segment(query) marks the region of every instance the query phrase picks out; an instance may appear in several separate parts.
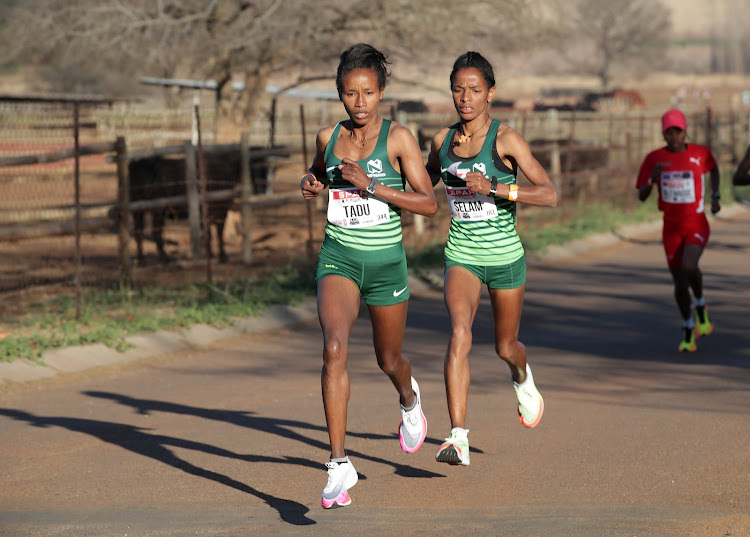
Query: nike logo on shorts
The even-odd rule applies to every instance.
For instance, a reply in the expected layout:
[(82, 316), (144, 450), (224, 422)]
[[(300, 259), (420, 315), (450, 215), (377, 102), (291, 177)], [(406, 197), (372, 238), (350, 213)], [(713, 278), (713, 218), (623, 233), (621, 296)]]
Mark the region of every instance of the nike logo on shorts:
[(333, 170), (338, 168), (338, 165), (334, 166), (333, 166), (326, 168), (326, 172), (331, 172)]
[(408, 285), (399, 291), (394, 290), (393, 293), (393, 297), (397, 297), (404, 293), (407, 290), (408, 286)]

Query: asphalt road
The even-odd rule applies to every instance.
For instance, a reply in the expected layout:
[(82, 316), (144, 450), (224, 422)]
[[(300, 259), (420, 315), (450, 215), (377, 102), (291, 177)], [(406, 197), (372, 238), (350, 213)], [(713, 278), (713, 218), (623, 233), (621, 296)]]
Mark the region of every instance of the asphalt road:
[(541, 425), (530, 431), (519, 425), (507, 367), (494, 357), (489, 304), (484, 298), (475, 324), (469, 415), (472, 466), (454, 467), (435, 462), (434, 453), (449, 430), (442, 375), (448, 323), (440, 292), (425, 291), (411, 300), (405, 349), (420, 383), (429, 429), (424, 447), (412, 455), (401, 452), (396, 434), (400, 414), (395, 391), (375, 363), (366, 308), (355, 326), (351, 344), (348, 452), (360, 475), (349, 507), (324, 511), (319, 497), (326, 481), (327, 439), (319, 387), (321, 335), (316, 321), (275, 331), (217, 341), (210, 348), (179, 351), (125, 365), (69, 375), (0, 394), (0, 534), (4, 536), (213, 536), (444, 535), (592, 537), (628, 536), (737, 537), (750, 535), (750, 350), (747, 319), (750, 302), (750, 215), (743, 213), (737, 218), (713, 223), (711, 245), (702, 260), (707, 300), (717, 330), (699, 342), (696, 354), (677, 353), (681, 327), (657, 233), (548, 266), (530, 268), (521, 333), (546, 407)]

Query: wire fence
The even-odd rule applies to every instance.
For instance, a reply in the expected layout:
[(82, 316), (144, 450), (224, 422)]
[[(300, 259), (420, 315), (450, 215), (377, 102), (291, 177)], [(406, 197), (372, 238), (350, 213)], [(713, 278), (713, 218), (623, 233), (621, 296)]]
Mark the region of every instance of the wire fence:
[[(152, 109), (138, 102), (47, 102), (0, 99), (0, 291), (5, 309), (12, 306), (11, 294), (34, 291), (52, 294), (74, 286), (97, 287), (117, 285), (125, 276), (136, 285), (165, 285), (205, 280), (207, 266), (211, 278), (236, 278), (314, 259), (322, 239), (325, 220), (325, 201), (306, 203), (299, 194), (299, 179), (312, 158), (316, 130), (341, 118), (330, 105), (306, 102), (257, 119), (249, 130), (235, 127), (217, 118), (210, 106), (172, 110)], [(548, 111), (540, 112), (496, 111), (492, 113), (522, 134), (559, 189), (559, 211), (574, 210), (582, 196), (628, 210), (633, 207), (635, 170), (646, 153), (662, 144), (658, 112), (637, 111), (616, 113)], [(224, 230), (212, 230), (214, 246), (223, 237), (227, 262), (207, 261), (202, 247), (206, 226), (189, 214), (189, 192), (185, 189), (186, 147), (195, 147), (196, 118), (205, 152), (206, 175), (221, 183), (227, 209)], [(750, 140), (750, 115), (747, 110), (713, 110), (704, 108), (687, 110), (690, 140), (711, 146), (722, 167), (734, 165)], [(407, 247), (418, 248), (445, 240), (450, 220), (443, 195), (439, 192), (440, 212), (432, 220), (404, 213), (404, 236)], [(394, 106), (391, 115), (412, 130), (426, 152), (428, 141), (437, 128), (456, 122), (455, 115), (397, 113)], [(159, 155), (173, 191), (137, 183), (144, 191), (133, 194), (133, 163)], [(141, 203), (173, 197), (160, 216), (153, 206), (143, 209), (143, 254), (139, 257), (135, 240), (139, 235), (136, 216), (119, 219), (125, 201), (128, 215)], [(249, 161), (250, 190), (242, 187), (241, 141), (254, 156)], [(217, 147), (233, 147), (221, 158), (223, 169), (209, 156)], [(520, 206), (519, 223), (536, 209)], [(150, 230), (162, 224), (160, 236)], [(262, 153), (270, 147), (284, 151)], [(197, 189), (211, 192), (211, 185)], [(163, 256), (156, 247), (163, 242)], [(117, 141), (124, 145), (118, 154)]]

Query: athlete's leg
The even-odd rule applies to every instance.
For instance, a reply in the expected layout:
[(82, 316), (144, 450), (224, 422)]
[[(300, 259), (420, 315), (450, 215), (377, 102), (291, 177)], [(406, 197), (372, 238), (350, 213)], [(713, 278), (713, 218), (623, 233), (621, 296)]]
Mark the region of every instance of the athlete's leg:
[(411, 365), (407, 358), (402, 356), (402, 346), (408, 307), (408, 300), (394, 305), (380, 306), (368, 305), (373, 329), (373, 342), (378, 364), (383, 372), (387, 374), (400, 396), (400, 403), (407, 408), (414, 404), (414, 393), (411, 382)]
[(359, 312), (360, 295), (358, 286), (351, 280), (345, 277), (336, 275), (328, 275), (318, 281), (318, 314), (324, 338), (323, 358), (324, 362), (321, 374), (322, 394), (331, 448), (332, 458), (340, 458), (345, 456), (344, 444), (346, 431), (347, 409), (350, 391), (349, 377), (347, 368), (349, 335)]
[(494, 322), (495, 349), (498, 356), (508, 364), (511, 370), (514, 381), (520, 384), (526, 380), (526, 353), (525, 346), (518, 339), (525, 289), (525, 284), (515, 289), (489, 289), (493, 312)]
[(688, 321), (691, 316), (691, 312), (690, 285), (687, 272), (682, 265), (678, 266), (670, 266), (670, 271), (672, 275), (674, 284), (674, 296), (679, 310), (683, 320)]
[(684, 268), (685, 252), (685, 242), (686, 234), (684, 230), (674, 224), (665, 223), (662, 234), (664, 248), (669, 269), (672, 275), (674, 287), (674, 296), (679, 310), (683, 320), (687, 322), (691, 316), (691, 301), (690, 297), (688, 277)]
[(697, 244), (688, 244), (685, 249), (683, 261), (683, 266), (689, 285), (693, 292), (694, 297), (697, 299), (701, 298), (703, 294), (703, 286), (702, 273), (698, 265), (699, 260), (703, 252), (703, 248)]
[(683, 258), (683, 267), (688, 281), (688, 285), (692, 289), (696, 314), (695, 337), (710, 335), (713, 331), (713, 325), (708, 316), (703, 286), (703, 276), (699, 266), (699, 260), (708, 242), (710, 235), (710, 228), (706, 218), (693, 222), (690, 230), (685, 239), (686, 243)]
[(472, 327), (480, 300), (482, 284), (478, 277), (466, 268), (454, 265), (449, 267), (445, 272), (444, 295), (451, 326), (450, 338), (444, 364), (444, 373), (448, 408), (452, 427), (465, 428), (470, 380), (470, 369), (468, 357), (472, 344)]

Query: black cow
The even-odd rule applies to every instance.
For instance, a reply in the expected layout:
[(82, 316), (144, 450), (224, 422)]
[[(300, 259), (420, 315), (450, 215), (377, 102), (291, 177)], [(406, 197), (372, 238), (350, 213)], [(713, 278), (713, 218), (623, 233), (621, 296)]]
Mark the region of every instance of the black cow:
[[(130, 189), (130, 200), (135, 201), (187, 195), (184, 158), (179, 159), (154, 156), (129, 161)], [(239, 185), (241, 175), (239, 150), (225, 152), (205, 152), (205, 163), (207, 191), (227, 190)], [(163, 230), (166, 218), (185, 219), (188, 215), (187, 202), (168, 207), (149, 209), (152, 219), (151, 234), (157, 248), (159, 260), (166, 263), (169, 259), (164, 249)], [(208, 201), (208, 214), (209, 228), (208, 235), (210, 252), (211, 235), (210, 230), (212, 224), (216, 227), (219, 246), (219, 261), (224, 262), (228, 261), (224, 246), (223, 231), (228, 211), (232, 203), (232, 199)], [(139, 263), (143, 263), (143, 243), (145, 224), (145, 210), (133, 211), (134, 235), (137, 245), (137, 254)]]

